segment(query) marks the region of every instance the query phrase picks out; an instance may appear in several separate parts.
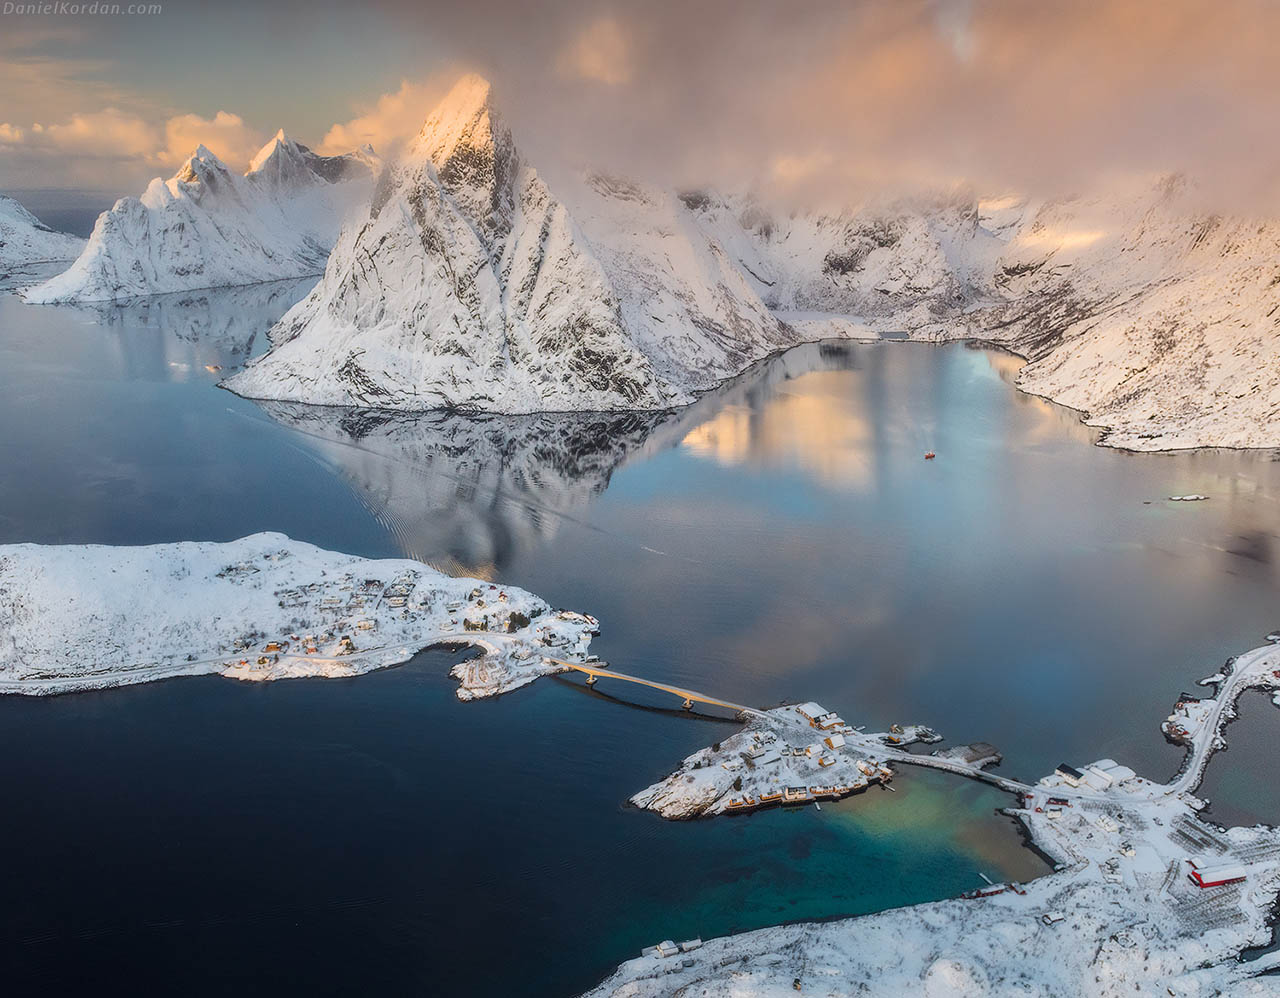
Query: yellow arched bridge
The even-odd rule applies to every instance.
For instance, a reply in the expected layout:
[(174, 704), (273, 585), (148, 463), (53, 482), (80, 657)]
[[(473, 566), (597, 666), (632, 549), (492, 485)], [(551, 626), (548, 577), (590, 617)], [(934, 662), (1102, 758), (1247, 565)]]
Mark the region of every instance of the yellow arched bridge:
[(738, 713), (754, 716), (763, 716), (763, 712), (750, 707), (706, 695), (696, 691), (640, 677), (618, 672), (609, 668), (603, 663), (595, 665), (544, 656), (547, 661), (587, 675), (587, 685), (594, 685), (598, 679), (605, 678), (634, 683), (668, 693), (681, 698), (685, 708), (691, 708), (695, 702), (731, 710)]

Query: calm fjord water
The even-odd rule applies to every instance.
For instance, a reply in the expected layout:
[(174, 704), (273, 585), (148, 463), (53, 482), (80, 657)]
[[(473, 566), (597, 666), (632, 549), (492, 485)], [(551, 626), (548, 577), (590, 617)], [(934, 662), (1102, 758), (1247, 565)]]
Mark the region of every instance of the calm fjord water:
[[(1006, 752), (1005, 771), (1033, 780), (1060, 761), (1112, 756), (1153, 777), (1168, 777), (1180, 759), (1156, 729), (1177, 693), (1280, 623), (1280, 466), (1269, 453), (1122, 454), (1098, 448), (1073, 414), (1013, 391), (1011, 358), (961, 346), (825, 344), (801, 348), (765, 364), (686, 410), (661, 416), (490, 418), (407, 416), (257, 405), (215, 388), (220, 373), (262, 349), (265, 329), (307, 286), (298, 283), (165, 299), (123, 309), (31, 308), (0, 294), (0, 541), (136, 543), (232, 538), (263, 529), (367, 556), (412, 555), (446, 568), (505, 580), (602, 619), (595, 650), (621, 667), (753, 704), (814, 697), (857, 723), (927, 722), (953, 741), (992, 740)], [(428, 652), (407, 666), (353, 680), (240, 684), (212, 677), (42, 700), (0, 700), (0, 789), (9, 805), (0, 845), (7, 859), (0, 948), (17, 991), (263, 991), (572, 995), (657, 938), (712, 935), (790, 920), (851, 914), (952, 895), (990, 877), (1030, 877), (1044, 869), (996, 810), (1007, 798), (984, 787), (919, 772), (834, 806), (677, 824), (622, 806), (626, 798), (732, 727), (620, 689), (621, 701), (556, 678), (492, 702), (457, 703), (445, 653)], [(1230, 820), (1280, 820), (1279, 803), (1235, 774), (1263, 771), (1275, 729), (1274, 707), (1250, 702), (1227, 779), (1211, 766), (1208, 795)], [(1166, 495), (1209, 493), (1207, 503), (1168, 503)]]

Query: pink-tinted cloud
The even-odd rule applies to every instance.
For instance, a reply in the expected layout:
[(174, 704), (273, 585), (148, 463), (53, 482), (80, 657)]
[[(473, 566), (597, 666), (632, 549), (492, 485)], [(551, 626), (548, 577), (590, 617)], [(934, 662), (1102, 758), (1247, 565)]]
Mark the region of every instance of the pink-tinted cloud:
[(261, 130), (249, 126), (239, 115), (220, 110), (210, 120), (195, 114), (184, 114), (171, 117), (164, 123), (164, 148), (158, 155), (158, 161), (165, 164), (180, 163), (190, 156), (197, 145), (203, 144), (232, 167), (242, 170), (248, 161), (264, 144), (266, 137)]
[(110, 180), (142, 170), (169, 173), (203, 143), (228, 164), (240, 170), (265, 139), (259, 131), (246, 125), (238, 115), (222, 111), (207, 119), (195, 114), (176, 115), (157, 122), (110, 106), (100, 111), (73, 114), (65, 120), (51, 123), (0, 123), (0, 163), (27, 167), (30, 171), (45, 163), (44, 179), (103, 186), (104, 177)]
[[(805, 194), (844, 200), (873, 188), (968, 181), (988, 190), (1010, 188), (1047, 193), (1083, 188), (1118, 175), (1186, 170), (1219, 194), (1269, 194), (1280, 148), (1273, 97), (1280, 92), (1280, 62), (1268, 50), (1280, 31), (1280, 4), (1262, 0), (1060, 0), (1051, 4), (1013, 0), (915, 0), (790, 4), (748, 0), (613, 4), (606, 16), (568, 0), (522, 5), (493, 0), (430, 8), (384, 0), (379, 6), (489, 76), (537, 163), (592, 164), (681, 184), (766, 182)], [(624, 60), (585, 63), (601, 71), (566, 72), (566, 54), (597, 51), (583, 44), (603, 16)]]
[(419, 131), (426, 116), (434, 105), (445, 95), (462, 70), (458, 69), (436, 73), (421, 81), (402, 80), (397, 90), (380, 96), (356, 116), (344, 122), (335, 123), (326, 133), (317, 151), (327, 155), (340, 154), (367, 144), (372, 146), (378, 154), (387, 157), (393, 156)]
[(593, 19), (566, 44), (559, 54), (556, 65), (560, 72), (567, 76), (614, 86), (628, 82), (632, 79), (631, 40), (620, 22), (611, 15)]
[[(344, 76), (358, 83), (318, 109), (315, 95), (333, 72), (301, 46), (270, 62), (281, 83), (272, 89), (270, 121), (252, 101), (226, 97), (212, 80), (199, 95), (201, 115), (234, 106), (249, 128), (298, 130), (280, 96), (294, 94), (299, 119), (333, 122), (320, 147), (334, 153), (369, 141), (384, 155), (411, 136), (461, 65), (488, 75), (529, 159), (545, 172), (591, 166), (683, 186), (764, 184), (782, 195), (843, 202), (882, 188), (969, 182), (981, 189), (1053, 193), (1087, 188), (1115, 177), (1184, 170), (1219, 200), (1260, 204), (1274, 193), (1280, 149), (1275, 107), (1280, 64), (1269, 49), (1280, 32), (1280, 4), (1270, 0), (866, 0), (787, 3), (770, 0), (612, 0), (584, 5), (580, 0), (468, 0), (368, 0), (366, 21), (414, 53), (389, 66), (353, 50)], [(48, 42), (32, 36), (15, 49), (0, 37), (0, 105), (5, 120), (31, 142), (31, 125), (118, 109), (164, 131), (164, 121), (193, 107), (163, 103), (181, 99), (181, 90), (123, 94), (111, 39)], [(336, 16), (294, 0), (282, 0), (271, 9), (282, 25), (305, 24), (312, 38), (342, 31)], [(219, 22), (252, 21), (261, 6), (229, 4), (219, 10)], [(236, 51), (209, 53), (227, 65), (226, 80), (236, 79)], [(0, 184), (12, 163), (0, 150)]]

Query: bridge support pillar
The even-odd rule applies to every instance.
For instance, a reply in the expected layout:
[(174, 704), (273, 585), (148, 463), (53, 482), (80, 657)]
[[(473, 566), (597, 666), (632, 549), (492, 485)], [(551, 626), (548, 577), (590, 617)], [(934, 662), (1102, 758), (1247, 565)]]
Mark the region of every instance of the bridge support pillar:
[(586, 680), (586, 685), (591, 686), (595, 685), (598, 679), (598, 677), (594, 675), (588, 674)]
[(693, 702), (692, 699), (686, 698), (683, 702), (682, 707), (686, 710), (692, 710), (693, 706)]

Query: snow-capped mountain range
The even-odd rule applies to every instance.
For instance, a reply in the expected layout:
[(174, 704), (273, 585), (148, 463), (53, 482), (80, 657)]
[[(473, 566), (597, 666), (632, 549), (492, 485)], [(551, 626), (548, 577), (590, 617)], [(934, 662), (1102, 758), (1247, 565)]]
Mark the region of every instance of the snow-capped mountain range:
[(655, 408), (681, 404), (763, 356), (808, 339), (893, 332), (930, 340), (977, 338), (1005, 346), (1029, 359), (1020, 386), (1081, 409), (1090, 423), (1111, 428), (1108, 443), (1138, 449), (1280, 445), (1280, 336), (1276, 331), (1275, 260), (1280, 223), (1204, 216), (1182, 181), (1168, 178), (1108, 197), (1036, 203), (1017, 198), (982, 200), (962, 190), (931, 198), (869, 203), (840, 212), (777, 214), (749, 196), (670, 192), (594, 175), (555, 194), (522, 159), (483, 79), (468, 77), (432, 112), (405, 162), (386, 174), (368, 214), (342, 233), (321, 284), (272, 331), (273, 350), (228, 384), (252, 397), (401, 409), (468, 407), (500, 412)]
[(31, 303), (122, 300), (148, 295), (254, 283), (312, 275), (321, 272), (346, 212), (367, 198), (379, 162), (370, 149), (333, 157), (321, 157), (279, 132), (253, 159), (249, 171), (240, 177), (202, 145), (169, 181), (154, 179), (140, 198), (124, 197), (99, 217), (87, 245), (70, 269), (25, 293)]
[(871, 202), (841, 211), (778, 213), (751, 196), (671, 191), (595, 174), (551, 188), (521, 155), (484, 79), (467, 75), (430, 115), (402, 160), (383, 170), (371, 150), (324, 158), (279, 133), (238, 177), (202, 147), (170, 182), (154, 181), (141, 200), (126, 198), (101, 217), (87, 248), (70, 270), (28, 293), (28, 301), (101, 300), (324, 273), (322, 280), (271, 331), (272, 350), (226, 383), (234, 392), (260, 399), (417, 411), (446, 408), (499, 412), (654, 410), (681, 405), (756, 361), (802, 341), (893, 332), (929, 341), (977, 337), (1027, 357), (1018, 385), (1081, 410), (1115, 445), (1150, 450), (1207, 445), (1280, 447), (1279, 220), (1206, 216), (1185, 181), (1167, 178), (1106, 196), (1034, 202), (1016, 197), (982, 200), (963, 189), (928, 198)]
[(74, 259), (85, 245), (85, 240), (66, 233), (58, 232), (41, 222), (15, 199), (0, 195), (0, 274), (32, 264)]

